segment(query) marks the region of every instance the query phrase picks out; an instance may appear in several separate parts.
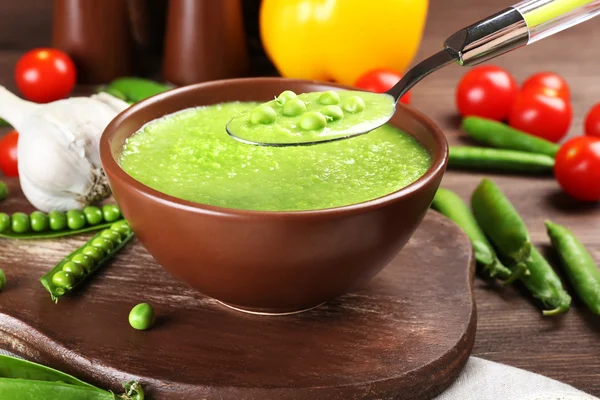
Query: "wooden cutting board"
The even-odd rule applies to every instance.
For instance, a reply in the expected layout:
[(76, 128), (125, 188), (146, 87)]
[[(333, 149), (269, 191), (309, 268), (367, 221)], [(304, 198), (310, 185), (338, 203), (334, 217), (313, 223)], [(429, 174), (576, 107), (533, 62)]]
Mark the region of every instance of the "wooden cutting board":
[[(122, 381), (141, 380), (152, 399), (288, 400), (317, 399), (429, 399), (442, 391), (457, 377), (468, 357), (474, 342), (476, 321), (472, 282), (474, 264), (469, 243), (461, 231), (440, 215), (430, 212), (411, 241), (396, 259), (366, 287), (314, 310), (296, 315), (271, 317), (248, 315), (231, 310), (173, 280), (145, 251), (139, 242), (134, 242), (80, 290), (54, 304), (37, 279), (65, 255), (82, 243), (86, 237), (44, 241), (0, 241), (0, 262), (9, 282), (0, 297), (0, 346), (29, 358), (72, 374), (87, 381), (118, 392)], [(137, 332), (128, 325), (127, 317), (131, 307), (140, 302), (152, 302), (158, 314), (157, 324), (151, 331)], [(13, 196), (9, 208), (18, 206)]]

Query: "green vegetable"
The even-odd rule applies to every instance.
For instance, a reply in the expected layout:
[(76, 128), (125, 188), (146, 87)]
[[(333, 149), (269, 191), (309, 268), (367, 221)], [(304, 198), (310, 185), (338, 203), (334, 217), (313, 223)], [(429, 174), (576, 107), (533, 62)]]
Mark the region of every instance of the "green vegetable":
[(30, 214), (30, 218), (31, 228), (34, 232), (42, 232), (48, 230), (49, 226), (49, 216), (44, 213), (39, 211), (35, 211)]
[(351, 96), (346, 99), (343, 104), (343, 109), (348, 112), (353, 113), (355, 113), (363, 111), (366, 107), (364, 100), (361, 97), (357, 96)]
[(267, 105), (261, 105), (252, 110), (250, 115), (250, 119), (252, 123), (257, 124), (269, 124), (273, 123), (276, 119), (276, 114), (275, 110), (271, 107)]
[(153, 81), (141, 78), (133, 77), (123, 77), (113, 81), (105, 88), (103, 90), (129, 102), (137, 102), (171, 89), (173, 87)]
[(132, 308), (129, 315), (129, 322), (132, 327), (137, 330), (146, 330), (152, 327), (155, 321), (155, 313), (153, 308), (150, 304), (146, 303), (140, 303)]
[(319, 130), (324, 128), (327, 124), (327, 120), (324, 115), (319, 112), (307, 112), (301, 117), (300, 121), (300, 125), (302, 129), (309, 130)]
[(490, 146), (505, 149), (509, 149), (547, 155), (554, 158), (560, 146), (544, 139), (514, 129), (503, 123), (479, 117), (467, 117), (463, 119), (462, 125), (462, 129), (475, 139)]
[(28, 215), (21, 212), (17, 212), (12, 215), (11, 221), (11, 225), (12, 229), (15, 233), (27, 233), (30, 229), (30, 220)]
[[(84, 213), (80, 210), (70, 210), (66, 212), (67, 221), (67, 225), (69, 229), (74, 230), (82, 229), (86, 225), (86, 221)], [(109, 222), (111, 221), (106, 221)]]
[(7, 198), (8, 194), (8, 188), (5, 182), (0, 181), (0, 201), (4, 200)]
[(327, 106), (326, 106), (321, 109), (321, 113), (332, 120), (338, 120), (342, 118), (344, 114), (342, 110), (339, 106), (335, 105), (329, 105)]
[(554, 159), (550, 156), (519, 151), (476, 147), (464, 146), (450, 146), (449, 159), (448, 165), (450, 168), (471, 169), (485, 169), (516, 172), (531, 173), (548, 173), (552, 171), (554, 166)]
[(0, 213), (0, 233), (4, 232), (11, 229), (11, 219), (9, 215), (5, 213)]
[(289, 100), (296, 98), (297, 96), (293, 91), (287, 90), (283, 92), (277, 97), (277, 99), (278, 103), (282, 105), (283, 105)]
[(456, 193), (446, 189), (439, 188), (432, 203), (432, 208), (438, 211), (456, 223), (467, 235), (471, 241), (477, 262), (482, 268), (485, 275), (492, 278), (499, 278), (509, 283), (515, 280), (518, 276), (500, 262), (492, 246), (478, 225), (469, 208)]
[(0, 355), (0, 378), (8, 378), (28, 380), (45, 381), (55, 382), (59, 381), (66, 384), (92, 389), (100, 390), (89, 384), (57, 370), (31, 362), (17, 358), (4, 355)]
[(489, 238), (499, 252), (510, 260), (512, 264), (516, 265), (525, 261), (529, 257), (531, 249), (531, 244), (527, 227), (516, 210), (497, 185), (490, 180), (484, 178), (472, 194), (471, 204), (473, 213), (477, 222), (484, 232)]
[(60, 231), (64, 230), (67, 226), (67, 219), (65, 214), (59, 211), (49, 211), (49, 218), (50, 226), (51, 230), (56, 231)]
[[(51, 270), (40, 278), (41, 283), (48, 291), (55, 302), (62, 296), (66, 294), (71, 290), (81, 284), (102, 266), (108, 262), (115, 254), (133, 238), (133, 233), (125, 221), (119, 221), (112, 224), (110, 229), (121, 235), (119, 241), (113, 241), (111, 251), (105, 251), (93, 246), (94, 241), (99, 238), (103, 240), (109, 240), (99, 232), (81, 247), (66, 257)], [(68, 265), (67, 269), (71, 268), (69, 262), (81, 265), (85, 270), (85, 274), (81, 276), (76, 276), (72, 272), (67, 273), (64, 265)], [(65, 278), (65, 273), (69, 276)]]
[(325, 105), (334, 105), (339, 104), (340, 100), (340, 98), (339, 94), (335, 91), (329, 90), (331, 91), (326, 91), (321, 94), (318, 100), (320, 104)]
[(0, 290), (1, 292), (6, 284), (6, 276), (3, 270), (1, 268), (0, 271)]
[(104, 238), (108, 239), (117, 244), (120, 243), (121, 237), (120, 233), (116, 231), (109, 229), (107, 229), (102, 231), (100, 236)]
[(103, 217), (106, 222), (114, 222), (121, 218), (121, 214), (120, 210), (117, 205), (111, 204), (106, 204), (108, 205), (103, 205), (102, 210)]
[(571, 298), (564, 288), (560, 279), (553, 269), (535, 247), (531, 247), (530, 257), (525, 261), (529, 274), (521, 277), (520, 280), (528, 290), (545, 308), (543, 314), (547, 316), (552, 316), (566, 313), (569, 309), (571, 302)]
[(68, 273), (74, 277), (74, 279), (77, 279), (83, 276), (86, 272), (85, 268), (80, 263), (76, 263), (72, 261), (68, 261), (63, 265), (62, 270), (63, 271), (67, 273)]
[(600, 315), (600, 271), (590, 254), (579, 240), (575, 236), (572, 232), (565, 227), (546, 220), (546, 227), (553, 246), (561, 258), (563, 267), (569, 280), (574, 288), (578, 296), (593, 313)]
[(282, 108), (282, 114), (286, 116), (296, 116), (301, 114), (306, 111), (306, 104), (301, 99), (295, 98), (296, 99), (291, 99), (286, 102), (285, 103)]
[(5, 120), (1, 118), (0, 119), (0, 127), (9, 127), (11, 126), (10, 123), (9, 123)]
[(108, 253), (114, 247), (116, 243), (113, 243), (112, 240), (105, 238), (100, 236), (92, 241), (91, 245), (100, 249), (106, 253)]
[[(100, 208), (92, 206), (88, 206), (83, 209), (83, 214), (84, 212), (85, 219), (88, 225), (96, 225), (102, 222), (104, 217), (103, 216), (103, 212)], [(108, 222), (112, 222), (107, 220), (106, 220)]]

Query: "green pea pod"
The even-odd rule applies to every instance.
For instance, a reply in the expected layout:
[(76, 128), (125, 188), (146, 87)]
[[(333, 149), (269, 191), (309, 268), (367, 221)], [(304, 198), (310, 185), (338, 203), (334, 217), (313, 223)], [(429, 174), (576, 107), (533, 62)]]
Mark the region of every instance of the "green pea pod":
[(504, 123), (488, 119), (470, 116), (463, 119), (462, 125), (462, 129), (473, 138), (483, 143), (496, 148), (515, 150), (539, 154), (544, 154), (554, 158), (560, 146), (554, 143), (512, 128)]
[(511, 280), (513, 274), (511, 270), (503, 265), (498, 258), (492, 246), (477, 224), (473, 215), (468, 207), (457, 194), (447, 189), (439, 188), (435, 196), (432, 204), (432, 208), (438, 211), (456, 223), (465, 233), (471, 241), (478, 264), (483, 267), (483, 272), (488, 276), (492, 278), (498, 277), (502, 280), (507, 281)]
[(497, 185), (490, 180), (484, 178), (473, 193), (471, 201), (473, 213), (478, 224), (500, 253), (515, 265), (526, 261), (530, 254), (531, 248), (531, 244), (529, 234), (525, 224), (516, 210)]
[[(57, 302), (59, 298), (70, 292), (88, 278), (102, 266), (108, 262), (112, 257), (132, 239), (134, 235), (126, 221), (123, 220), (112, 224), (110, 229), (98, 233), (82, 246), (61, 261), (51, 270), (40, 278), (41, 283), (48, 291), (51, 295), (53, 301)], [(106, 234), (105, 231), (117, 231), (120, 235), (118, 239)], [(79, 275), (74, 272), (76, 269), (74, 264), (81, 266)]]
[(118, 93), (120, 98), (124, 98), (124, 100), (135, 103), (155, 95), (166, 91), (172, 89), (172, 87), (148, 79), (133, 77), (123, 77), (113, 81), (103, 90), (109, 93)]
[(119, 399), (113, 393), (95, 388), (90, 388), (59, 382), (54, 382), (34, 380), (6, 378), (0, 378), (0, 399), (36, 400), (47, 399), (74, 400), (114, 400)]
[(531, 247), (530, 257), (525, 261), (529, 274), (520, 278), (520, 280), (528, 290), (544, 307), (543, 314), (547, 316), (551, 316), (563, 314), (569, 310), (571, 302), (571, 298), (564, 288), (560, 279), (553, 269), (546, 260), (535, 247)]
[(554, 165), (554, 158), (543, 154), (536, 154), (520, 151), (488, 148), (465, 146), (450, 146), (448, 168), (480, 170), (494, 170), (506, 172), (537, 173), (548, 173), (552, 172)]
[(108, 228), (115, 222), (105, 222), (100, 224), (92, 226), (87, 226), (83, 228), (74, 230), (68, 229), (57, 231), (31, 232), (23, 233), (17, 233), (13, 231), (5, 231), (0, 233), (0, 237), (10, 239), (30, 240), (39, 239), (49, 239), (86, 233)]
[(562, 261), (562, 264), (568, 278), (579, 297), (593, 313), (600, 315), (600, 271), (594, 261), (590, 254), (584, 246), (575, 236), (572, 232), (565, 227), (550, 221), (546, 221), (547, 232), (551, 240), (553, 246), (558, 253)]
[(0, 355), (0, 378), (7, 378), (22, 379), (55, 382), (62, 382), (71, 385), (100, 390), (89, 384), (57, 370), (38, 364), (17, 358), (4, 355)]

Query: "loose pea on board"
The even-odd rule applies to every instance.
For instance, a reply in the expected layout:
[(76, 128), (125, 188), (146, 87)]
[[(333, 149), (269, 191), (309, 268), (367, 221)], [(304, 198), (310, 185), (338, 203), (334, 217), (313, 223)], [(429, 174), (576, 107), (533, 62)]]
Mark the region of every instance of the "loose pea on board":
[(150, 328), (154, 325), (155, 321), (155, 313), (154, 309), (150, 304), (146, 303), (140, 303), (132, 308), (129, 315), (129, 322), (132, 327), (137, 330), (146, 330)]

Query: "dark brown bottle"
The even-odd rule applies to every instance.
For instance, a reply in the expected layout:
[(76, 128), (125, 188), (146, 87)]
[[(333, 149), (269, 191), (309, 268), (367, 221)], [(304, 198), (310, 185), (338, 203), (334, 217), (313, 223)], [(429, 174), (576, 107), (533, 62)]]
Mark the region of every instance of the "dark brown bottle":
[(131, 74), (132, 43), (127, 4), (127, 0), (54, 0), (53, 19), (53, 46), (66, 52), (72, 57), (77, 67), (78, 83), (95, 84), (108, 82), (118, 77)]
[(244, 76), (247, 74), (247, 62), (246, 44), (241, 4), (239, 0), (170, 0), (167, 19), (163, 67), (164, 80), (177, 85), (184, 85), (206, 81)]

